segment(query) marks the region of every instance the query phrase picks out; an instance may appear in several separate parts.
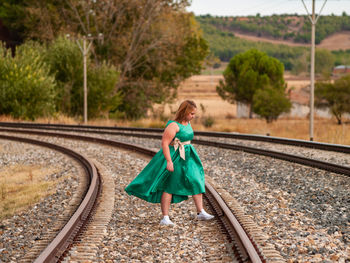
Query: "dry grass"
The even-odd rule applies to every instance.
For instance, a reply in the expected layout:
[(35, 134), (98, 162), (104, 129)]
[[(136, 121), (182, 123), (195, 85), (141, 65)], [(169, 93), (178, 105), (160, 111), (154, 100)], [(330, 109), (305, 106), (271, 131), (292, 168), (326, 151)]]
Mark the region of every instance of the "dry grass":
[[(192, 123), (194, 130), (209, 131), (235, 132), (239, 133), (263, 135), (270, 134), (270, 136), (309, 140), (309, 120), (306, 118), (281, 118), (271, 124), (267, 124), (265, 120), (259, 119), (237, 119), (235, 116), (235, 110), (228, 110), (223, 103), (213, 102), (210, 108), (206, 103), (206, 111), (204, 114), (199, 107), (197, 117)], [(350, 145), (350, 120), (344, 120), (344, 124), (338, 126), (335, 119), (329, 119), (315, 118), (314, 123), (314, 141)], [(119, 120), (121, 121), (105, 119), (89, 120), (88, 125), (113, 126), (142, 127), (159, 128), (164, 128), (167, 120), (172, 119), (174, 115), (167, 109), (166, 114), (162, 114), (162, 117), (154, 116), (134, 121)], [(202, 124), (204, 116), (211, 116), (215, 119), (213, 126), (209, 128)], [(77, 124), (81, 123), (72, 119), (68, 119), (65, 123)], [(63, 123), (58, 120), (51, 119), (49, 123)], [(37, 122), (48, 123), (47, 119), (42, 119)], [(7, 121), (19, 121), (7, 117)], [(201, 104), (201, 100), (196, 100), (197, 104)], [(3, 121), (4, 117), (0, 117), (0, 121)], [(174, 106), (172, 109), (176, 109)]]
[[(213, 126), (209, 128), (205, 128), (201, 123), (200, 120), (196, 120), (193, 125), (195, 130), (206, 130), (215, 131), (234, 132), (248, 134), (265, 135), (270, 133), (270, 136), (309, 140), (309, 120), (305, 119), (281, 119), (268, 125), (265, 120), (255, 119), (218, 119), (216, 118)], [(337, 125), (335, 120), (321, 119), (316, 119), (314, 122), (314, 141), (350, 145), (350, 124)]]
[[(350, 42), (350, 34), (347, 30), (342, 32), (338, 32), (325, 38), (320, 44), (316, 45), (317, 48), (322, 48), (330, 50), (341, 50), (341, 49), (345, 50), (349, 48)], [(309, 47), (309, 44), (306, 44), (296, 43), (292, 41), (277, 39), (265, 37), (258, 37), (253, 35), (245, 34), (237, 32), (234, 32), (235, 36), (244, 39), (257, 42), (266, 42), (274, 44), (282, 44), (290, 46), (300, 46)]]
[(46, 175), (54, 173), (56, 169), (36, 166), (20, 165), (14, 165), (12, 166), (6, 167), (0, 170), (0, 220), (6, 217), (9, 217), (18, 212), (39, 201), (43, 197), (52, 193), (54, 186), (58, 181), (46, 181)]

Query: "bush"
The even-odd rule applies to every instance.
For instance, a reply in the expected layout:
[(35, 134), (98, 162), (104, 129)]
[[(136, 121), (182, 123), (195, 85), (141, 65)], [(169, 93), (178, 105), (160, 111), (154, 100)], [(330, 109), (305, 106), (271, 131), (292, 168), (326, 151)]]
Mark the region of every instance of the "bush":
[(283, 91), (271, 87), (267, 87), (259, 90), (254, 94), (253, 101), (253, 111), (265, 119), (267, 123), (270, 123), (278, 118), (280, 114), (284, 113), (289, 111), (291, 107), (291, 103), (285, 95)]
[[(76, 43), (63, 37), (59, 37), (49, 46), (48, 51), (45, 56), (45, 60), (50, 66), (50, 72), (55, 75), (57, 82), (57, 90), (56, 105), (58, 110), (70, 116), (83, 115), (83, 102), (84, 98), (83, 85), (83, 57), (81, 51)], [(98, 65), (93, 65), (88, 57), (87, 62), (87, 74), (88, 96), (88, 117), (109, 117), (109, 112), (113, 112), (113, 118), (117, 118), (122, 115), (115, 109), (121, 104), (121, 94), (114, 91), (119, 78), (119, 74), (115, 67), (105, 63)]]
[(215, 122), (213, 117), (209, 116), (207, 117), (203, 117), (202, 122), (203, 125), (208, 128), (213, 126), (214, 122)]
[(113, 115), (115, 117), (117, 113), (116, 108), (121, 104), (122, 100), (120, 93), (114, 92), (117, 82), (119, 78), (119, 74), (115, 68), (105, 63), (97, 67), (91, 67), (88, 73), (88, 116), (92, 117), (99, 117), (103, 116), (108, 117), (110, 112), (114, 112)]
[(4, 46), (0, 44), (0, 114), (8, 114), (15, 118), (29, 119), (33, 120), (38, 117), (51, 115), (54, 111), (55, 83), (54, 77), (50, 75), (49, 67), (44, 63), (42, 58), (45, 51), (43, 47), (33, 42), (28, 42), (16, 48), (16, 54), (13, 58), (10, 50), (6, 50)]
[[(82, 113), (83, 97), (83, 58), (82, 53), (76, 43), (60, 36), (50, 44), (44, 58), (50, 68), (50, 72), (54, 75), (57, 82), (57, 94), (55, 103), (56, 103), (57, 110), (67, 115), (72, 116)], [(87, 64), (90, 64), (89, 58)]]

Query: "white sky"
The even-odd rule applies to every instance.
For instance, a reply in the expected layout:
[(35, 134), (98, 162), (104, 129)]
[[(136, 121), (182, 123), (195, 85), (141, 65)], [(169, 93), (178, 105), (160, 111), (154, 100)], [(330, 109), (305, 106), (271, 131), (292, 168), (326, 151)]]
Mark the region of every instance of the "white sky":
[[(192, 12), (196, 15), (201, 15), (210, 14), (214, 16), (240, 16), (255, 15), (259, 12), (261, 15), (284, 14), (292, 14), (297, 13), (301, 15), (306, 15), (307, 13), (301, 0), (192, 0), (192, 5), (186, 9), (191, 12)], [(326, 15), (330, 14), (341, 15), (344, 10), (350, 16), (350, 0), (328, 0), (326, 3), (321, 15)], [(315, 9), (318, 14), (325, 0), (316, 0)], [(310, 13), (312, 12), (312, 0), (304, 0), (305, 3)]]

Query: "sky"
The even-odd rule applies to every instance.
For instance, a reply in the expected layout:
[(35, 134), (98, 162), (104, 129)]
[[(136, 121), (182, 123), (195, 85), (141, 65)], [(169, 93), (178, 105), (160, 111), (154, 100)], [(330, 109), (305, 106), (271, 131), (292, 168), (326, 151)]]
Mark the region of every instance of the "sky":
[[(276, 14), (292, 14), (296, 13), (300, 15), (306, 15), (307, 13), (301, 0), (192, 0), (192, 5), (186, 9), (191, 12), (192, 12), (196, 15), (202, 15), (209, 14), (213, 16), (242, 16), (255, 15), (259, 12), (261, 16)], [(328, 0), (323, 8), (321, 15), (331, 15), (329, 14), (341, 15), (345, 11), (350, 16), (350, 0)], [(318, 14), (325, 0), (316, 0), (315, 5), (315, 12)], [(312, 0), (303, 0), (310, 13), (312, 12)]]

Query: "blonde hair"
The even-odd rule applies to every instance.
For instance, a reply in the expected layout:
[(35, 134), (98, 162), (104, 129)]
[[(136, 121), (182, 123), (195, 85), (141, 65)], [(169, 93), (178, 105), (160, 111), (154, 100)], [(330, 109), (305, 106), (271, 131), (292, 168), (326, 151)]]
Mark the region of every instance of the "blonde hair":
[(192, 111), (197, 108), (197, 107), (194, 101), (190, 100), (184, 100), (180, 105), (176, 113), (175, 120), (175, 121), (180, 123), (184, 120), (186, 115), (187, 115)]

